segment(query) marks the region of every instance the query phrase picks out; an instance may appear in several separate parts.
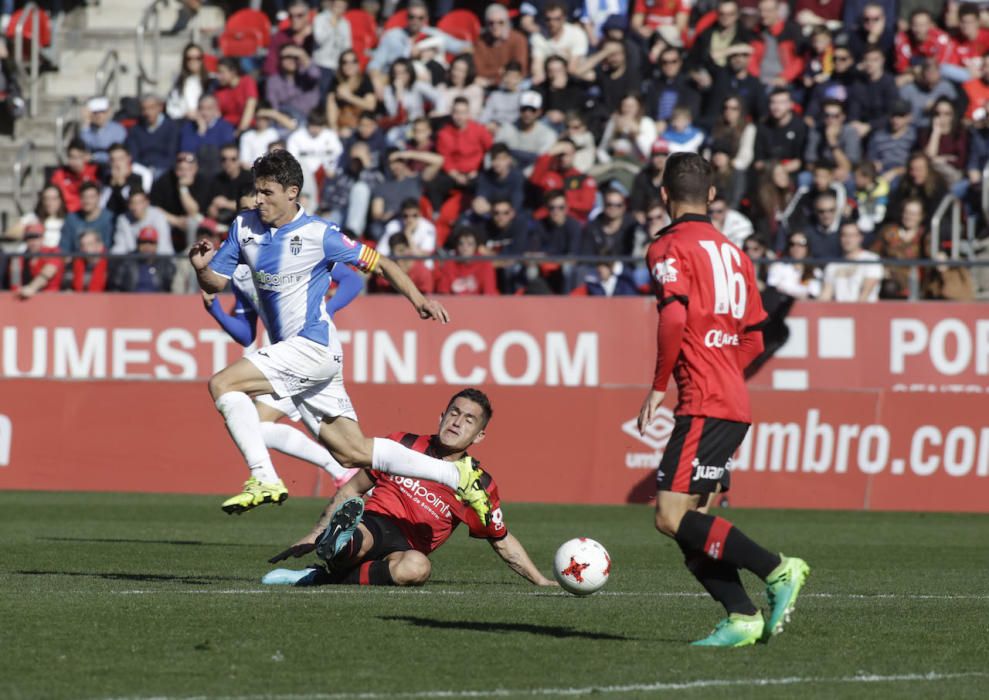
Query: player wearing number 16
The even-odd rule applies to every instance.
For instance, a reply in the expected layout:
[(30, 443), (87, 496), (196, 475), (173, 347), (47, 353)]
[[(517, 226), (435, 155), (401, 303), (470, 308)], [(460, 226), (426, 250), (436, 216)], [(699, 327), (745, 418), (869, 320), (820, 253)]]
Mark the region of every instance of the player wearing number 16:
[[(810, 569), (803, 560), (772, 553), (749, 538), (730, 522), (707, 513), (712, 496), (729, 488), (731, 457), (742, 442), (752, 418), (742, 369), (764, 349), (759, 325), (766, 319), (750, 259), (716, 230), (707, 215), (707, 205), (715, 196), (710, 163), (695, 154), (679, 153), (668, 158), (660, 191), (673, 223), (659, 233), (646, 254), (658, 303), (657, 354), (652, 388), (643, 403), (638, 420), (639, 432), (647, 430), (662, 402), (671, 373), (676, 381), (678, 393), (674, 427), (657, 472), (656, 529), (678, 542), (689, 570), (729, 615), (696, 645), (734, 647), (765, 641), (782, 630)], [(766, 582), (770, 618), (766, 620), (741, 585), (739, 569), (748, 569)]]

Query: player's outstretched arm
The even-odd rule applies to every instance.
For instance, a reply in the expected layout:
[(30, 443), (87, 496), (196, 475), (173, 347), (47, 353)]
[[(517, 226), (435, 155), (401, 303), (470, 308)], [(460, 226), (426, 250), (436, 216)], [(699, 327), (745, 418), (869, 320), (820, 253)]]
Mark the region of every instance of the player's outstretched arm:
[(378, 262), (378, 269), (391, 285), (411, 302), (422, 319), (431, 319), (446, 323), (450, 320), (449, 315), (445, 308), (437, 301), (428, 299), (418, 290), (413, 282), (408, 276), (398, 265), (388, 258), (381, 257)]
[(190, 261), (197, 274), (197, 280), (202, 290), (213, 294), (223, 291), (228, 282), (227, 278), (218, 274), (209, 268), (209, 264), (216, 254), (216, 250), (209, 240), (202, 240), (191, 247), (189, 251)]
[(546, 578), (533, 563), (527, 552), (519, 540), (510, 533), (503, 538), (496, 540), (490, 540), (490, 544), (495, 551), (511, 569), (532, 583), (539, 586), (558, 586), (554, 580)]
[(303, 557), (314, 550), (316, 541), (328, 525), (333, 513), (339, 505), (348, 499), (361, 496), (371, 489), (373, 483), (366, 471), (361, 470), (343, 485), (336, 493), (323, 510), (317, 523), (308, 534), (286, 549), (269, 559), (269, 563), (276, 563), (292, 557)]

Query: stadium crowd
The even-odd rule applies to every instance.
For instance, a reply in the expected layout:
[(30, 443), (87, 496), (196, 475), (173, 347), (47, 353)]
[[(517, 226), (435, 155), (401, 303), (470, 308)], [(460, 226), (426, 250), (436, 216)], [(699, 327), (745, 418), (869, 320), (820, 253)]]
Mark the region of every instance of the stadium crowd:
[[(649, 272), (633, 261), (669, 219), (658, 197), (658, 184), (670, 153), (699, 151), (714, 165), (718, 190), (708, 214), (727, 237), (760, 263), (760, 282), (786, 298), (855, 301), (906, 298), (916, 281), (908, 267), (883, 266), (879, 259), (922, 260), (929, 256), (932, 215), (947, 194), (957, 196), (975, 227), (977, 256), (989, 256), (989, 227), (984, 219), (982, 173), (989, 162), (989, 3), (946, 0), (557, 0), (500, 3), (283, 0), (264, 12), (229, 6), (226, 29), (208, 46), (188, 43), (170, 91), (109, 102), (103, 95), (89, 99), (64, 163), (52, 172), (34, 208), (4, 232), (3, 287), (27, 296), (53, 290), (194, 292), (198, 286), (183, 253), (201, 236), (220, 244), (238, 209), (253, 205), (250, 164), (265, 151), (284, 147), (300, 160), (306, 176), (302, 203), (388, 255), (396, 256), (422, 291), (446, 294), (640, 294), (648, 291)], [(964, 267), (932, 266), (919, 272), (919, 291), (923, 298), (970, 299), (984, 282)], [(174, 32), (181, 32), (200, 3), (187, 1)], [(136, 254), (122, 260), (76, 255), (103, 252)], [(936, 257), (949, 256), (951, 240), (940, 240)], [(806, 259), (833, 259), (826, 265), (807, 264)]]

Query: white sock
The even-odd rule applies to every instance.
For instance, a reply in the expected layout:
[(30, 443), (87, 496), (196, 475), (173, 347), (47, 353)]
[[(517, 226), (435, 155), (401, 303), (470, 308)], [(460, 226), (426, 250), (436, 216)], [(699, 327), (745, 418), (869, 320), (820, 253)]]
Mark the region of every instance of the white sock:
[(311, 463), (323, 469), (334, 478), (340, 478), (347, 472), (326, 449), (306, 436), (303, 432), (283, 423), (261, 422), (261, 431), (266, 446), (286, 454)]
[(262, 436), (259, 417), (253, 401), (244, 392), (227, 392), (217, 399), (215, 403), (217, 409), (224, 418), (228, 431), (244, 458), (253, 476), (262, 482), (271, 483), (279, 480)]
[(435, 481), (456, 490), (459, 485), (459, 472), (454, 463), (433, 458), (405, 447), (397, 442), (382, 438), (373, 438), (372, 467), (377, 470), (391, 474)]

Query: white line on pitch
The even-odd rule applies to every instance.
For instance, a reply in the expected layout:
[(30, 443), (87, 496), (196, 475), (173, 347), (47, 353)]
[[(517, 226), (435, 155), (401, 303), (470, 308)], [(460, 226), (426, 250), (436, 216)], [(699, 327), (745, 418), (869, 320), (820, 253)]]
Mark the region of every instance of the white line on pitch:
[[(579, 696), (595, 694), (619, 694), (636, 692), (681, 691), (709, 688), (756, 687), (827, 684), (888, 683), (907, 682), (933, 682), (989, 676), (987, 672), (942, 673), (931, 672), (923, 674), (907, 674), (891, 675), (859, 674), (852, 676), (824, 677), (792, 677), (737, 679), (706, 679), (678, 682), (663, 682), (617, 685), (576, 687), (498, 688), (486, 690), (431, 690), (412, 692), (371, 692), (337, 693), (241, 695), (237, 696), (240, 700), (374, 700), (396, 698), (423, 699), (440, 698), (474, 698), (540, 696)], [(185, 700), (205, 700), (196, 696)]]

